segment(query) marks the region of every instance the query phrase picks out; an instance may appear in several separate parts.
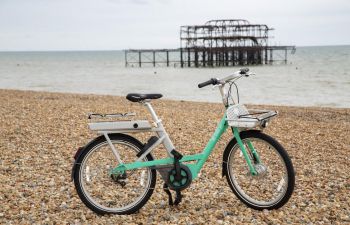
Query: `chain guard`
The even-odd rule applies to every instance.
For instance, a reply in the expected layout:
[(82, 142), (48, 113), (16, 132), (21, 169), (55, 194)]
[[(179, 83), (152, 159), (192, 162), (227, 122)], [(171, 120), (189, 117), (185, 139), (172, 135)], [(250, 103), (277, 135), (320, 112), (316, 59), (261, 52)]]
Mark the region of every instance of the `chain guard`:
[(189, 186), (191, 184), (192, 180), (192, 174), (190, 170), (186, 165), (180, 164), (180, 169), (182, 177), (181, 182), (179, 182), (175, 181), (174, 177), (175, 173), (175, 169), (174, 165), (158, 166), (156, 168), (157, 171), (161, 174), (162, 178), (171, 190), (179, 190), (179, 191), (183, 190)]

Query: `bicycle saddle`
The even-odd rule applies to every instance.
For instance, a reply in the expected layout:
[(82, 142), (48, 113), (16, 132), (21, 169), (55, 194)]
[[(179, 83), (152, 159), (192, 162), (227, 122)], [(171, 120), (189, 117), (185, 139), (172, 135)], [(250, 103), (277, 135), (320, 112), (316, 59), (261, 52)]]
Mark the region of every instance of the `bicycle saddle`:
[(138, 102), (148, 99), (158, 99), (162, 97), (162, 94), (143, 94), (133, 93), (129, 93), (128, 95), (127, 93), (126, 99), (128, 99), (130, 101), (134, 102)]

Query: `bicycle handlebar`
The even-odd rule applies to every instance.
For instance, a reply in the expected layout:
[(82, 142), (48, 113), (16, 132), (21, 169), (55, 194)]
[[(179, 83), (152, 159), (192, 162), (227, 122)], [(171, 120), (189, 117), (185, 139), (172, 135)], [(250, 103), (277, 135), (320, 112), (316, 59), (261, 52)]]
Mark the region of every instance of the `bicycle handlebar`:
[(198, 83), (198, 88), (202, 88), (204, 87), (213, 84), (211, 85), (223, 84), (235, 78), (239, 78), (243, 76), (249, 76), (248, 71), (249, 73), (249, 68), (243, 68), (233, 74), (226, 77), (222, 79), (212, 78), (210, 80), (203, 82), (199, 84)]
[(210, 84), (215, 85), (219, 82), (218, 81), (216, 78), (211, 78), (210, 80), (203, 82), (199, 84), (198, 83), (198, 88), (200, 88), (210, 85)]

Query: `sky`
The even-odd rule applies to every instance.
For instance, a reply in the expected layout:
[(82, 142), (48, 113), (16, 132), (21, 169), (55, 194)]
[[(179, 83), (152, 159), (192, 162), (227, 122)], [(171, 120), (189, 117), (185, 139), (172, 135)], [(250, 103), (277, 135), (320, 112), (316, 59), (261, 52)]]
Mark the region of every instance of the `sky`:
[(181, 25), (189, 25), (204, 24), (207, 20), (218, 19), (245, 19), (253, 23), (265, 24), (275, 29), (272, 33), (272, 44), (304, 46), (331, 45), (341, 45), (350, 44), (350, 0), (247, 0), (243, 1), (229, 0), (78, 0), (0, 0), (0, 51), (36, 51), (59, 50), (118, 50), (132, 48), (178, 48), (180, 44), (179, 35), (179, 29)]

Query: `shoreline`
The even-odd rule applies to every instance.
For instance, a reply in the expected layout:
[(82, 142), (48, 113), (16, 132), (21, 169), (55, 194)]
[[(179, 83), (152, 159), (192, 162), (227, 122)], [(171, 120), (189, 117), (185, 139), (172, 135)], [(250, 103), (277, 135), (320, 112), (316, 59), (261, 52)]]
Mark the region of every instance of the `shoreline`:
[[(201, 171), (201, 176), (193, 182), (189, 188), (183, 191), (184, 197), (182, 203), (177, 207), (167, 206), (167, 195), (162, 190), (163, 182), (158, 178), (156, 188), (149, 202), (137, 214), (118, 216), (98, 216), (88, 209), (78, 197), (71, 179), (71, 169), (76, 149), (97, 136), (87, 128), (87, 112), (107, 113), (126, 112), (137, 112), (135, 119), (151, 119), (145, 108), (122, 97), (104, 95), (59, 93), (0, 89), (0, 198), (2, 206), (0, 210), (0, 224), (122, 224), (182, 224), (186, 223), (211, 224), (247, 224), (251, 223), (262, 224), (306, 224), (310, 223), (339, 224), (350, 223), (349, 165), (350, 143), (350, 109), (310, 107), (268, 106), (263, 107), (279, 110), (279, 114), (264, 131), (279, 141), (287, 151), (291, 158), (296, 172), (296, 184), (294, 192), (289, 202), (279, 210), (267, 211), (256, 211), (247, 207), (234, 196), (221, 172), (223, 150), (232, 136), (228, 131), (224, 134)], [(165, 127), (177, 150), (184, 154), (192, 154), (200, 152), (205, 146), (225, 110), (222, 104), (184, 101), (166, 100), (152, 100), (155, 111), (163, 121)], [(152, 134), (145, 134), (132, 135), (144, 143)], [(165, 156), (164, 150), (160, 148), (154, 151), (155, 158), (161, 158)]]
[[(106, 97), (110, 97), (125, 98), (126, 95), (124, 96), (108, 94), (85, 93), (81, 92), (72, 92), (48, 91), (38, 90), (22, 89), (0, 88), (0, 91), (26, 92), (31, 93), (31, 92), (35, 93), (52, 94), (75, 95), (80, 96), (88, 95), (86, 96)], [(350, 109), (350, 107), (345, 107), (317, 106), (312, 106), (294, 105), (272, 104), (253, 104), (249, 103), (245, 104), (244, 102), (244, 104), (249, 106), (276, 107), (297, 108), (301, 108), (322, 109), (326, 109), (330, 110), (334, 109), (345, 110)], [(222, 105), (222, 102), (215, 102), (195, 100), (168, 99), (163, 94), (163, 97), (159, 100), (164, 101), (184, 102), (195, 103), (200, 103), (215, 104)], [(142, 91), (139, 93), (143, 93)]]

